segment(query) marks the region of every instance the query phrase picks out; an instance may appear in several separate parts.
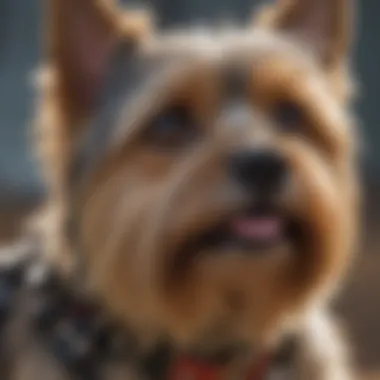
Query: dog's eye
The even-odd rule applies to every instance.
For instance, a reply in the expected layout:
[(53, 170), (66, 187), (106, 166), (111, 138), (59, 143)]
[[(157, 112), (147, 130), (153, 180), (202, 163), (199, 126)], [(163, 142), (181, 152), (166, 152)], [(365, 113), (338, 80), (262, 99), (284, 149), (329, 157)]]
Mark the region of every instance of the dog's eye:
[(281, 130), (285, 132), (292, 132), (297, 130), (304, 122), (304, 116), (302, 108), (298, 104), (288, 101), (279, 102), (275, 107), (273, 111), (273, 116), (276, 123)]
[(156, 116), (149, 125), (145, 133), (145, 136), (148, 142), (157, 145), (164, 147), (171, 148), (181, 147), (182, 145), (191, 141), (195, 136), (197, 132), (197, 124), (194, 116), (189, 108), (185, 106), (177, 105), (166, 109)]

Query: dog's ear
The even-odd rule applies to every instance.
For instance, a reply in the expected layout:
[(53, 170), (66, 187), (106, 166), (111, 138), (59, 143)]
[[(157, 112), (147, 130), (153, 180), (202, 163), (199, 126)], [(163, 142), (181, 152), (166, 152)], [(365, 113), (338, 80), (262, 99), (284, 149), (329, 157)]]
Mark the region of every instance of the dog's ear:
[(49, 5), (48, 14), (48, 33), (47, 50), (48, 61), (52, 66), (58, 78), (59, 84), (63, 92), (62, 97), (76, 107), (88, 110), (94, 103), (107, 73), (107, 67), (111, 56), (117, 43), (122, 39), (126, 39), (132, 44), (142, 39), (150, 30), (150, 18), (148, 14), (141, 12), (128, 12), (118, 9), (114, 0), (47, 0)]
[(259, 17), (258, 22), (286, 33), (300, 41), (307, 47), (313, 50), (318, 56), (322, 63), (329, 66), (333, 66), (340, 63), (348, 57), (352, 41), (353, 26), (354, 0), (276, 0), (275, 5), (266, 9)]

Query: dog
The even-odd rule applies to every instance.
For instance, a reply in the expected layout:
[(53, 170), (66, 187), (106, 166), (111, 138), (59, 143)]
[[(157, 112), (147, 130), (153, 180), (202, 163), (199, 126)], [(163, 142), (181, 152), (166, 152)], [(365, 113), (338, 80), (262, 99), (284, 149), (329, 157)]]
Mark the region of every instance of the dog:
[(4, 361), (2, 380), (78, 379), (195, 379), (273, 379), (344, 380), (353, 379), (350, 354), (329, 308), (351, 263), (357, 240), (359, 193), (356, 123), (350, 107), (356, 91), (350, 65), (355, 9), (349, 0), (280, 0), (254, 12), (253, 21), (243, 28), (198, 28), (158, 31), (151, 13), (121, 9), (115, 2), (98, 0), (48, 0), (44, 64), (39, 81), (39, 95), (36, 110), (36, 133), (37, 149), (45, 175), (48, 193), (44, 209), (32, 223), (27, 243), (10, 248), (3, 269), (8, 298), (2, 343)]

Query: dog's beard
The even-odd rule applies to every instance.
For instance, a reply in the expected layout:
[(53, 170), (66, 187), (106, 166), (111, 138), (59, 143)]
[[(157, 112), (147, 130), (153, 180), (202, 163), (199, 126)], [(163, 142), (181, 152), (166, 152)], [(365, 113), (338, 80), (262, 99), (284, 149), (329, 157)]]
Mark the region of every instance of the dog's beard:
[[(223, 326), (223, 333), (214, 334), (214, 341), (236, 342), (257, 341), (275, 330), (285, 314), (292, 315), (298, 305), (311, 297), (309, 292), (331, 284), (332, 276), (339, 277), (341, 262), (343, 224), (342, 201), (337, 185), (326, 170), (320, 179), (316, 174), (321, 167), (304, 167), (299, 173), (297, 190), (289, 197), (271, 205), (249, 201), (236, 192), (226, 190), (212, 175), (205, 182), (201, 171), (196, 171), (180, 186), (174, 188), (172, 182), (158, 186), (140, 186), (128, 184), (124, 172), (108, 182), (110, 192), (101, 192), (105, 201), (101, 211), (99, 197), (93, 196), (93, 208), (89, 203), (88, 226), (98, 225), (97, 236), (107, 238), (107, 245), (94, 243), (89, 250), (94, 255), (96, 275), (100, 291), (106, 296), (112, 293), (112, 299), (107, 301), (123, 318), (144, 328), (149, 325), (189, 345), (206, 340), (212, 342), (209, 331), (219, 331), (216, 326)], [(91, 226), (88, 235), (94, 240)]]

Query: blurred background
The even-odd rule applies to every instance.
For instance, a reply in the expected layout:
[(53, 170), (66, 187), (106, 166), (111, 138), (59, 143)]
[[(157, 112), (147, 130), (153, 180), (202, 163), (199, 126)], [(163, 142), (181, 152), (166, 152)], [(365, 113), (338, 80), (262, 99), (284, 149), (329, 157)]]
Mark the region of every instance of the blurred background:
[[(379, 374), (374, 376), (380, 380), (380, 251), (380, 236), (375, 233), (380, 221), (380, 140), (380, 103), (378, 99), (380, 92), (380, 0), (357, 0), (359, 15), (358, 20), (359, 30), (354, 62), (361, 85), (357, 107), (361, 122), (360, 131), (363, 137), (365, 148), (362, 155), (361, 168), (365, 193), (363, 238), (362, 245), (352, 271), (352, 276), (339, 303), (339, 308), (351, 332), (351, 339), (354, 343), (358, 362), (364, 370), (375, 374), (377, 369)], [(43, 189), (35, 162), (33, 161), (29, 144), (30, 124), (33, 115), (34, 91), (32, 84), (32, 73), (40, 59), (43, 11), (41, 1), (25, 0), (0, 0), (0, 241), (11, 240), (17, 234), (20, 219), (38, 205), (43, 196)], [(251, 14), (252, 7), (258, 4), (258, 0), (151, 0), (146, 3), (158, 11), (162, 27), (220, 19), (232, 15), (235, 19), (244, 20)], [(140, 5), (138, 0), (123, 0), (126, 5)]]

